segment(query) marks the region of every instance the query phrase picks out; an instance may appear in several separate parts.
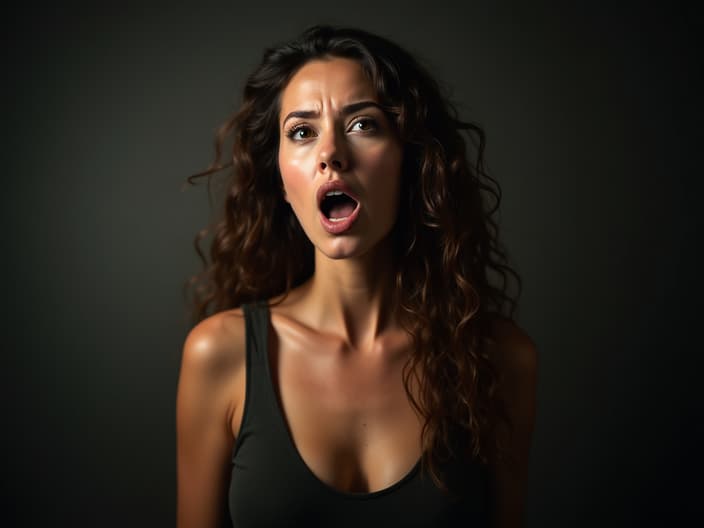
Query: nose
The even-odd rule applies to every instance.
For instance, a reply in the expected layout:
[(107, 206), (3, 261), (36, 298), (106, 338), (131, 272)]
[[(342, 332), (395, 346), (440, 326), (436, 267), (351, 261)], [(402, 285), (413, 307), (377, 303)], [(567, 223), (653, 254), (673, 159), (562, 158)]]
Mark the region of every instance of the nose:
[(331, 171), (340, 172), (348, 170), (349, 157), (346, 145), (344, 139), (344, 133), (339, 133), (336, 131), (332, 130), (322, 138), (320, 143), (318, 167), (321, 172)]

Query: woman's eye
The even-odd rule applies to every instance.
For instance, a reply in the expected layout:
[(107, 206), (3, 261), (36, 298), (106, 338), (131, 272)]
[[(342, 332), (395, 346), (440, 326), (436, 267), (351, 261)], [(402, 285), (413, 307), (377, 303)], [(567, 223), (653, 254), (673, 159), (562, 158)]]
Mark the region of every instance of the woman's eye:
[(376, 129), (376, 124), (374, 120), (370, 119), (362, 119), (355, 122), (352, 126), (353, 130), (365, 132), (372, 131)]
[(292, 139), (297, 140), (308, 139), (312, 135), (310, 129), (306, 126), (296, 126), (287, 131), (287, 136)]

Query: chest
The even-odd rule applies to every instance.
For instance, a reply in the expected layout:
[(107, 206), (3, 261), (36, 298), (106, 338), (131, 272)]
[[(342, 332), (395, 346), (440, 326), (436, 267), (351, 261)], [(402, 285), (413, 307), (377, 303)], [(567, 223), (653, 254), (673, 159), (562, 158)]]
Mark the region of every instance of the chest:
[(357, 526), (370, 524), (401, 526), (486, 526), (486, 476), (476, 468), (468, 467), (460, 471), (465, 484), (462, 493), (450, 496), (439, 491), (419, 463), (421, 422), (413, 410), (403, 387), (402, 368), (390, 361), (382, 368), (369, 362), (339, 361), (341, 357), (311, 356), (314, 351), (280, 346), (275, 336), (255, 340), (258, 346), (248, 347), (246, 406), (233, 452), (228, 504), (233, 526)]
[(267, 358), (272, 387), (281, 416), (289, 432), (291, 443), (310, 472), (319, 480), (338, 491), (367, 493), (382, 490), (395, 484), (411, 471), (420, 458), (422, 421), (411, 405), (403, 385), (403, 368), (406, 356), (401, 348), (379, 351), (369, 355), (347, 353), (334, 344), (324, 340), (287, 338), (284, 332), (278, 332), (274, 326), (270, 332)]

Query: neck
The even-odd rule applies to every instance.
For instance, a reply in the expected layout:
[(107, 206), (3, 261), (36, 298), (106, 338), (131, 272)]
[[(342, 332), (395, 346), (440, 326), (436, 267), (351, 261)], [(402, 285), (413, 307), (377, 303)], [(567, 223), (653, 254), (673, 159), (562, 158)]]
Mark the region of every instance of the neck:
[(377, 338), (387, 329), (394, 324), (393, 309), (393, 276), (390, 246), (381, 243), (379, 247), (358, 258), (333, 260), (317, 251), (315, 257), (315, 272), (309, 285), (310, 315), (315, 318), (318, 328), (326, 332), (341, 335), (352, 349), (361, 350), (372, 350)]

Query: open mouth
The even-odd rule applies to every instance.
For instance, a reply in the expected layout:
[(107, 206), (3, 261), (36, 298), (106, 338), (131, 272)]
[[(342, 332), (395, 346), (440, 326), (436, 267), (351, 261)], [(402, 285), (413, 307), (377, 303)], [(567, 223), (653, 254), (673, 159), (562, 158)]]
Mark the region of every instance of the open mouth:
[(358, 205), (357, 201), (352, 198), (343, 192), (338, 190), (333, 190), (326, 193), (321, 203), (320, 208), (322, 212), (329, 220), (334, 222), (343, 220), (351, 215)]

